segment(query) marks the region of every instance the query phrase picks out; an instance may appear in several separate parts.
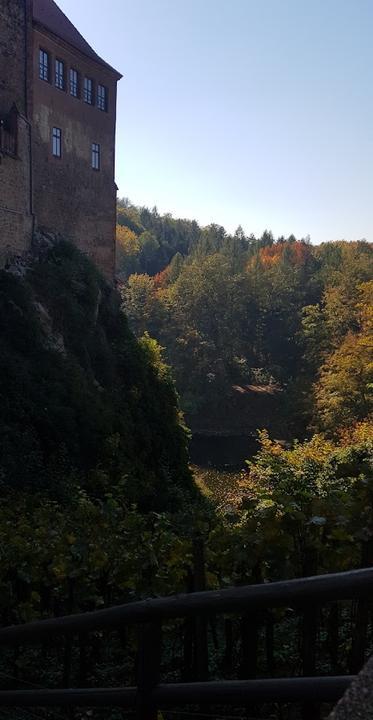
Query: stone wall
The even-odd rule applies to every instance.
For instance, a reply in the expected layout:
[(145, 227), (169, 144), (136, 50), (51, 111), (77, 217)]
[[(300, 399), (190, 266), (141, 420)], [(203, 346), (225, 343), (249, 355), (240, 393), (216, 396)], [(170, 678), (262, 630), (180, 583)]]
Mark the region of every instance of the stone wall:
[(25, 12), (26, 8), (24, 0), (0, 0), (0, 114), (6, 114), (14, 102), (21, 113), (26, 114), (25, 90), (25, 65), (26, 61), (25, 52), (26, 31), (25, 20)]
[[(108, 278), (113, 280), (115, 269), (115, 244), (116, 188), (114, 181), (116, 98), (117, 75), (104, 65), (89, 58), (40, 26), (32, 25), (32, 0), (0, 0), (0, 120), (6, 117), (14, 105), (17, 109), (17, 145), (15, 155), (0, 151), (0, 267), (13, 255), (18, 255), (29, 248), (34, 227), (60, 234), (89, 255)], [(78, 70), (81, 78), (88, 77), (108, 88), (108, 112), (101, 111), (95, 105), (87, 105), (81, 97), (77, 98), (70, 96), (67, 75), (65, 91), (58, 90), (52, 81), (55, 58), (64, 61), (67, 73), (71, 66)], [(40, 46), (49, 53), (51, 66), (51, 83), (39, 79), (39, 52)], [(62, 158), (55, 158), (52, 153), (52, 132), (54, 126), (62, 130)], [(92, 143), (100, 144), (101, 151), (101, 166), (99, 171), (92, 169), (91, 156)]]
[(23, 254), (30, 246), (33, 227), (33, 217), (31, 211), (30, 139), (30, 129), (28, 121), (20, 115), (17, 120), (18, 124), (17, 141), (17, 157), (5, 156), (1, 159), (0, 168), (0, 267), (2, 267), (11, 256)]
[(32, 213), (31, 160), (31, 130), (27, 118), (31, 88), (31, 80), (28, 68), (29, 56), (27, 40), (31, 35), (31, 19), (29, 2), (25, 0), (0, 0), (0, 119), (8, 116), (13, 105), (17, 106), (18, 114), (14, 110), (12, 126), (16, 139), (15, 154), (0, 153), (0, 268), (10, 256), (20, 254), (30, 247), (33, 223)]
[[(109, 70), (75, 50), (70, 46), (39, 28), (35, 26), (34, 31), (33, 147), (34, 187), (34, 207), (37, 224), (41, 229), (58, 233), (74, 243), (91, 257), (108, 278), (113, 279), (115, 267), (115, 235), (116, 189), (114, 182), (116, 95), (116, 78)], [(86, 76), (108, 88), (109, 107), (108, 112), (100, 111), (96, 106), (85, 103), (81, 91), (78, 99), (70, 95), (68, 84), (68, 74), (70, 67), (78, 70), (81, 82)], [(58, 90), (53, 83), (38, 79), (38, 60), (40, 47), (48, 52), (52, 69), (56, 58), (64, 62), (66, 74), (66, 90)], [(62, 130), (62, 156), (57, 158), (52, 155), (52, 136), (53, 126)], [(91, 159), (92, 143), (100, 144), (101, 151), (101, 166), (99, 171), (93, 169)]]

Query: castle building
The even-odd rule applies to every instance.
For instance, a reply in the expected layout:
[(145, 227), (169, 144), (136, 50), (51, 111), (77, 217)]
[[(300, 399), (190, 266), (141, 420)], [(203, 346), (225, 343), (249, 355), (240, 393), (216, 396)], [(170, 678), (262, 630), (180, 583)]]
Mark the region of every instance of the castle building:
[(29, 248), (35, 228), (59, 234), (70, 240), (91, 257), (108, 278), (113, 278), (115, 267), (115, 223), (116, 213), (115, 152), (116, 99), (117, 83), (121, 75), (97, 55), (53, 0), (0, 0), (0, 265), (13, 255), (21, 254)]

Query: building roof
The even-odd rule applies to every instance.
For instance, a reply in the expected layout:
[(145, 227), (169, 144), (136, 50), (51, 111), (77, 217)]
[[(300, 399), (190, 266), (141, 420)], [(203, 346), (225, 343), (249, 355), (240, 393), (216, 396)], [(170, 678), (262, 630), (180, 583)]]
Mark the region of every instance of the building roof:
[(75, 27), (72, 23), (53, 0), (33, 0), (33, 20), (58, 37), (72, 46), (86, 56), (107, 68), (118, 75), (118, 80), (121, 76), (121, 74), (104, 61), (93, 49)]

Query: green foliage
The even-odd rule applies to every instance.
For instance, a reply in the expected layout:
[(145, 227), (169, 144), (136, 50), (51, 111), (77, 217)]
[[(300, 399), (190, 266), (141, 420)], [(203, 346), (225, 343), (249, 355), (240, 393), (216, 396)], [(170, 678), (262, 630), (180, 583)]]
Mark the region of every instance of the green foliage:
[[(219, 491), (216, 500), (226, 515), (225, 532), (219, 527), (213, 530), (209, 540), (210, 567), (229, 583), (249, 582), (254, 571), (259, 578), (273, 580), (349, 569), (360, 566), (363, 558), (365, 562), (373, 562), (372, 548), (373, 506), (373, 429), (371, 424), (363, 423), (355, 428), (354, 432), (334, 444), (319, 434), (304, 443), (297, 443), (289, 450), (270, 440), (266, 432), (261, 432), (261, 450), (248, 465), (248, 471), (239, 478), (228, 507), (221, 506)], [(232, 519), (232, 507), (236, 513)]]
[[(0, 272), (0, 430), (2, 445), (0, 464), (0, 548), (0, 610), (4, 624), (96, 608), (147, 596), (189, 590), (200, 582), (203, 568), (196, 569), (196, 534), (206, 553), (205, 585), (210, 588), (348, 569), (373, 562), (372, 426), (369, 421), (372, 398), (372, 252), (368, 243), (331, 243), (315, 248), (293, 236), (276, 240), (268, 230), (259, 238), (247, 237), (241, 227), (231, 236), (218, 224), (206, 228), (121, 201), (118, 208), (118, 250), (121, 297), (109, 287), (89, 261), (68, 243), (60, 243), (33, 263), (23, 278)], [(225, 423), (243, 429), (276, 426), (276, 438), (304, 437), (310, 421), (318, 432), (309, 439), (291, 443), (271, 441), (269, 431), (260, 431), (260, 450), (248, 464), (247, 471), (234, 475), (198, 469), (194, 485), (187, 462), (188, 433), (178, 406), (175, 384), (191, 422), (221, 427)], [(89, 683), (132, 682), (137, 647), (134, 632), (107, 644), (95, 670), (89, 656)], [(287, 673), (293, 660), (297, 620), (279, 612), (271, 620), (284, 620), (279, 664)], [(33, 670), (55, 685), (57, 661), (35, 663), (35, 654), (13, 660), (17, 670)], [(175, 680), (174, 657), (180, 626), (171, 623), (165, 627), (165, 653), (170, 660), (170, 677)], [(225, 662), (219, 647), (224, 619), (216, 627), (213, 667)], [(88, 650), (91, 656), (104, 638), (91, 637)], [(243, 648), (240, 632), (231, 653), (237, 657)], [(132, 663), (123, 664), (123, 643)], [(126, 313), (138, 339), (128, 330)]]
[(146, 274), (134, 274), (129, 277), (128, 282), (123, 292), (124, 307), (126, 312), (131, 318), (131, 325), (137, 337), (141, 337), (147, 330), (152, 336), (159, 337), (160, 329), (166, 322), (167, 311), (162, 300), (158, 295), (154, 280), (154, 278)]
[[(0, 611), (3, 625), (94, 609), (156, 595), (163, 595), (186, 590), (192, 566), (192, 538), (195, 527), (207, 513), (188, 467), (187, 444), (188, 439), (170, 370), (163, 358), (162, 347), (146, 333), (138, 342), (129, 330), (119, 296), (82, 254), (68, 243), (59, 243), (40, 256), (21, 277), (5, 271), (0, 272), (0, 426), (1, 446), (0, 469), (0, 550)], [(60, 638), (42, 648), (22, 648), (22, 653), (4, 652), (0, 665), (0, 679), (7, 688), (10, 680), (57, 687), (61, 684), (61, 669), (68, 664), (77, 683), (91, 685), (134, 684), (137, 642), (135, 629), (122, 629), (113, 639), (96, 632), (65, 649)], [(85, 655), (83, 681), (81, 653)]]
[(3, 271), (0, 276), (0, 319), (2, 331), (0, 341), (0, 432), (2, 439), (0, 477), (3, 484), (12, 487), (46, 488), (52, 496), (59, 497), (70, 493), (70, 485), (77, 483), (96, 496), (125, 481), (128, 500), (153, 509), (175, 508), (194, 495), (187, 464), (187, 436), (181, 424), (174, 385), (154, 349), (152, 353), (132, 336), (120, 307), (120, 299), (87, 259), (68, 243), (59, 243), (31, 267), (23, 279)]
[[(190, 249), (195, 245), (200, 234), (200, 228), (195, 221), (175, 219), (169, 214), (160, 217), (155, 207), (152, 212), (145, 208), (138, 208), (130, 204), (128, 200), (123, 199), (118, 202), (118, 216), (117, 221), (120, 228), (125, 228), (133, 232), (136, 238), (136, 245), (132, 242), (130, 246), (126, 242), (127, 252), (120, 251), (117, 260), (117, 272), (120, 277), (127, 278), (132, 272), (155, 274), (163, 270), (178, 252), (183, 256), (189, 253)], [(123, 246), (120, 240), (121, 232), (119, 232), (119, 249)]]
[(356, 332), (348, 331), (341, 343), (326, 359), (320, 370), (319, 380), (316, 386), (316, 420), (321, 427), (332, 432), (339, 428), (349, 426), (369, 416), (373, 411), (373, 281), (359, 286), (358, 302), (354, 308), (354, 319)]
[[(137, 337), (147, 332), (164, 346), (166, 359), (172, 367), (183, 410), (192, 429), (206, 426), (207, 418), (216, 418), (210, 429), (227, 431), (235, 426), (234, 409), (235, 388), (241, 387), (246, 395), (246, 406), (242, 408), (244, 429), (252, 432), (258, 427), (268, 427), (268, 415), (272, 417), (270, 428), (290, 440), (295, 435), (303, 437), (310, 423), (330, 431), (341, 422), (341, 412), (332, 412), (328, 421), (318, 399), (319, 419), (315, 420), (315, 399), (328, 391), (312, 391), (315, 385), (326, 386), (328, 357), (333, 368), (338, 359), (332, 357), (350, 333), (356, 334), (359, 328), (359, 286), (371, 278), (373, 269), (372, 248), (366, 241), (353, 243), (339, 242), (312, 247), (307, 239), (298, 240), (293, 236), (276, 239), (266, 230), (261, 238), (247, 237), (241, 227), (231, 236), (219, 224), (203, 228), (143, 209), (119, 206), (119, 219), (123, 223), (127, 213), (131, 221), (136, 216), (138, 224), (137, 243), (145, 235), (151, 252), (147, 259), (147, 250), (134, 275), (128, 262), (122, 292), (125, 310)], [(255, 392), (247, 391), (249, 385), (278, 389), (278, 395), (273, 394), (272, 410), (261, 410), (255, 402)], [(355, 373), (351, 373), (351, 405), (356, 404), (358, 396), (366, 395), (366, 390), (360, 387), (361, 374), (356, 364)], [(359, 410), (347, 412), (345, 419), (362, 419), (366, 414), (369, 403), (361, 402)], [(368, 349), (360, 361), (366, 365)], [(348, 393), (349, 379), (345, 378), (344, 383)], [(342, 403), (346, 411), (348, 403), (343, 398)], [(267, 380), (258, 381), (259, 374)]]
[(76, 490), (64, 505), (46, 498), (44, 494), (9, 491), (3, 498), (0, 511), (0, 541), (3, 549), (0, 577), (0, 611), (5, 624), (28, 621), (55, 613), (61, 614), (92, 609), (154, 594), (166, 594), (183, 589), (185, 574), (190, 562), (190, 542), (181, 536), (169, 517), (163, 513), (140, 514), (134, 507), (129, 506), (125, 483), (113, 493), (108, 493), (100, 500), (92, 500), (83, 490)]

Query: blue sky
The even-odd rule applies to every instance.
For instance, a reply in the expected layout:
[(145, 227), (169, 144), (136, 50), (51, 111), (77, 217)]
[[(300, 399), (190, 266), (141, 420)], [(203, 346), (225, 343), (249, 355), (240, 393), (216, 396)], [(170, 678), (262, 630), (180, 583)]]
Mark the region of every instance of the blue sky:
[(275, 235), (310, 235), (313, 243), (334, 239), (373, 239), (373, 0), (105, 0), (58, 0), (60, 6), (99, 53), (125, 75), (119, 85), (117, 143), (117, 180), (120, 196), (127, 196), (136, 204), (146, 205), (182, 217), (194, 218), (203, 224), (218, 222), (233, 231), (240, 223), (247, 233), (272, 229)]

